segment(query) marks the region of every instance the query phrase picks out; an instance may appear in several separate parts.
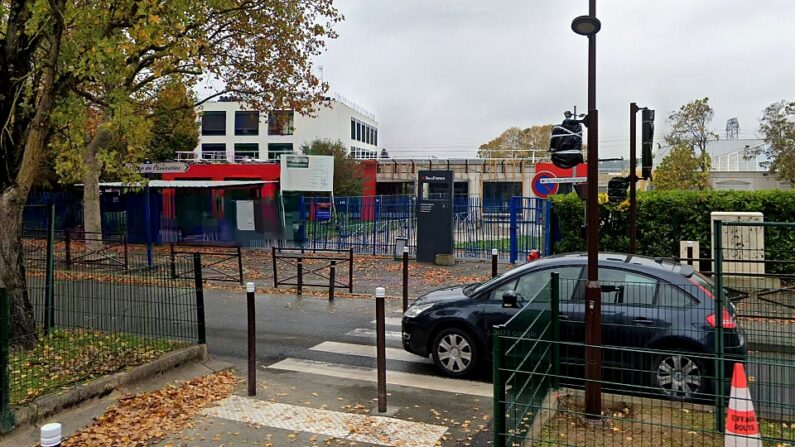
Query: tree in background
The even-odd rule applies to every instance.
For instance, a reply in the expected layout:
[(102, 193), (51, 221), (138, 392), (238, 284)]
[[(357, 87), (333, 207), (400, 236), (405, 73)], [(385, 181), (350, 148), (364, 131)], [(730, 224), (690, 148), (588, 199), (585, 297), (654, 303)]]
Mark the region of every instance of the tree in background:
[[(658, 190), (673, 190), (708, 189), (709, 174), (700, 170), (702, 158), (695, 155), (690, 147), (683, 145), (678, 145), (673, 148), (661, 161), (654, 172), (654, 188)], [(709, 156), (707, 153), (707, 162), (709, 163)]]
[[(101, 233), (101, 214), (99, 202), (99, 179), (102, 174), (115, 176), (125, 181), (139, 180), (137, 173), (126, 171), (125, 164), (141, 162), (147, 155), (153, 135), (153, 111), (158, 105), (158, 92), (177, 82), (191, 89), (200, 79), (211, 78), (221, 87), (193, 105), (230, 92), (257, 110), (292, 109), (300, 113), (311, 113), (322, 100), (327, 87), (312, 72), (311, 58), (320, 53), (327, 39), (337, 37), (331, 26), (342, 18), (329, 0), (306, 0), (301, 2), (225, 0), (171, 0), (167, 2), (144, 2), (133, 0), (96, 0), (80, 5), (80, 14), (73, 23), (67, 51), (72, 58), (67, 62), (79, 68), (90, 67), (92, 75), (78, 78), (70, 88), (69, 96), (58, 105), (64, 118), (59, 124), (73, 128), (61, 142), (58, 153), (65, 162), (59, 169), (66, 180), (79, 176), (83, 184), (84, 229), (88, 233)], [(73, 117), (83, 117), (87, 130), (81, 130)], [(101, 248), (101, 240), (89, 243), (94, 251)], [(92, 126), (88, 119), (98, 121)]]
[(480, 158), (514, 158), (535, 159), (544, 158), (549, 148), (549, 142), (553, 125), (550, 124), (546, 125), (536, 125), (525, 129), (521, 129), (517, 127), (512, 127), (506, 130), (500, 135), (494, 139), (480, 146), (477, 155)]
[(694, 100), (680, 107), (680, 109), (671, 113), (668, 118), (670, 129), (664, 139), (668, 146), (673, 148), (682, 147), (688, 147), (698, 161), (698, 168), (703, 175), (708, 175), (710, 168), (710, 157), (707, 150), (708, 141), (718, 139), (718, 134), (711, 131), (709, 126), (714, 115), (714, 111), (709, 104), (709, 98), (699, 99)]
[(760, 129), (764, 137), (766, 146), (750, 151), (749, 156), (763, 155), (770, 160), (763, 164), (770, 172), (790, 182), (795, 182), (795, 102), (788, 102), (783, 100), (768, 106), (764, 111), (760, 123)]
[(192, 151), (196, 148), (199, 138), (199, 127), (194, 106), (195, 102), (195, 95), (186, 88), (183, 82), (173, 82), (160, 88), (154, 103), (152, 112), (151, 140), (148, 146), (148, 157), (154, 161), (176, 160), (178, 152), (185, 152)]
[(120, 0), (5, 0), (0, 8), (0, 120), (5, 126), (0, 134), (0, 273), (0, 286), (8, 290), (12, 300), (11, 338), (16, 345), (33, 346), (36, 333), (31, 303), (27, 296), (21, 239), (22, 215), (29, 191), (39, 174), (49, 145), (64, 163), (57, 167), (66, 178), (83, 178), (86, 231), (101, 232), (98, 192), (99, 175), (102, 171), (137, 177), (136, 173), (124, 173), (124, 162), (142, 160), (151, 140), (151, 107), (161, 87), (180, 80), (190, 90), (200, 79), (210, 79), (217, 90), (197, 103), (231, 92), (256, 109), (265, 110), (288, 108), (309, 114), (322, 99), (328, 87), (312, 74), (312, 59), (335, 34), (333, 25), (343, 19), (330, 0), (304, 0), (300, 2), (231, 0), (178, 0), (160, 1)]
[(302, 145), (302, 152), (307, 155), (330, 155), (334, 157), (333, 191), (335, 196), (359, 196), (362, 192), (363, 175), (357, 161), (348, 157), (346, 148), (340, 140), (334, 141), (327, 139), (317, 139), (312, 141), (309, 145)]

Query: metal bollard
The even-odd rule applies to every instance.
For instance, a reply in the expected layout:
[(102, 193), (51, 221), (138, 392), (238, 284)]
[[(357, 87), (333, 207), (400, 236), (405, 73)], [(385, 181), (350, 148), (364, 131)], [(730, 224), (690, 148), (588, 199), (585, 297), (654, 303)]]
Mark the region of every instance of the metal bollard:
[(42, 426), (40, 430), (40, 443), (41, 447), (60, 447), (62, 439), (62, 428), (60, 423), (49, 423)]
[(496, 277), (498, 274), (498, 251), (495, 247), (491, 250), (492, 262), (492, 277)]
[(330, 265), (329, 284), (329, 301), (334, 301), (335, 286), (336, 264), (336, 260), (332, 260)]
[(255, 310), (255, 284), (249, 281), (246, 286), (247, 296), (247, 308), (248, 330), (248, 396), (256, 396), (256, 333)]
[(303, 260), (299, 258), (297, 261), (297, 295), (301, 296), (302, 295), (303, 283)]
[(408, 307), (408, 269), (409, 255), (409, 251), (408, 247), (403, 247), (403, 266), (403, 282), (402, 286), (403, 300), (403, 311), (405, 312)]
[(387, 411), (386, 392), (386, 369), (385, 346), (385, 310), (384, 305), (385, 289), (382, 287), (377, 287), (375, 291), (376, 305), (376, 321), (377, 343), (377, 370), (378, 392), (378, 412), (383, 413)]

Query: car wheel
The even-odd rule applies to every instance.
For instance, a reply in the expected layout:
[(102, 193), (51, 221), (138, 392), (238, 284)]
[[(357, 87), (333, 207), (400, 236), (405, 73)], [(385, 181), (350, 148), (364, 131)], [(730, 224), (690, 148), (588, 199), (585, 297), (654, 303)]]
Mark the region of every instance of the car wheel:
[(453, 328), (449, 328), (441, 331), (435, 338), (433, 344), (432, 356), (435, 363), (442, 372), (451, 377), (461, 377), (469, 375), (474, 371), (478, 361), (478, 354), (476, 346), (469, 334), (459, 329)]
[(691, 401), (706, 393), (707, 375), (702, 360), (682, 352), (660, 355), (655, 357), (652, 365), (652, 383), (659, 389), (661, 393), (674, 400)]

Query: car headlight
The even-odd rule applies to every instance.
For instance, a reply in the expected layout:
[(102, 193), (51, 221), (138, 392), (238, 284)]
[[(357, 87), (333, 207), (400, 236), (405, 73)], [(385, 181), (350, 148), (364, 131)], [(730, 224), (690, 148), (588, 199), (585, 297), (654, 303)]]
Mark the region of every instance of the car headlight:
[(434, 306), (435, 303), (428, 303), (422, 304), (414, 305), (407, 309), (404, 316), (410, 318), (414, 318), (418, 316), (429, 309)]

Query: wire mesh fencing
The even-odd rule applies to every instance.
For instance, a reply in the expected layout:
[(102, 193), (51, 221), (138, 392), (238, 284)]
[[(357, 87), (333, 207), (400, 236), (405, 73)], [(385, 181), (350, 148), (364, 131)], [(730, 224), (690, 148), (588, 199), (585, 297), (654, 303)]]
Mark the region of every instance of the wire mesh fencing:
[[(725, 287), (720, 266), (712, 279), (682, 265), (661, 261), (651, 274), (629, 265), (631, 259), (600, 262), (601, 308), (600, 343), (590, 346), (586, 344), (586, 301), (582, 267), (571, 266), (554, 269), (560, 278), (524, 286), (521, 277), (513, 287), (524, 300), (521, 311), (494, 332), (495, 446), (549, 445), (574, 446), (586, 445), (603, 446), (624, 445), (723, 446), (727, 427), (740, 424), (737, 414), (731, 413), (730, 408), (754, 406), (754, 418), (764, 445), (792, 445), (795, 438), (795, 357), (772, 345), (758, 342), (768, 336), (783, 337), (789, 347), (795, 339), (768, 321), (751, 325), (740, 304), (750, 296), (769, 290), (756, 282), (742, 290)], [(598, 385), (599, 413), (586, 412), (585, 384)], [(745, 391), (752, 397), (731, 401), (732, 384), (741, 385), (739, 369), (747, 376)], [(588, 360), (599, 361), (598, 375), (586, 375)], [(587, 348), (593, 348), (597, 355), (586, 359)], [(744, 419), (742, 426), (754, 425)]]
[[(0, 324), (8, 329), (0, 343), (9, 351), (4, 365), (8, 378), (2, 385), (9, 405), (16, 405), (78, 383), (148, 362), (169, 351), (200, 342), (203, 325), (202, 305), (196, 286), (196, 278), (172, 278), (168, 258), (149, 268), (110, 268), (101, 262), (81, 264), (79, 269), (69, 268), (64, 264), (32, 258), (25, 263), (26, 286), (2, 290), (10, 312)], [(182, 271), (193, 270), (193, 260), (179, 258), (174, 261)], [(145, 255), (130, 254), (131, 264), (146, 266)]]

